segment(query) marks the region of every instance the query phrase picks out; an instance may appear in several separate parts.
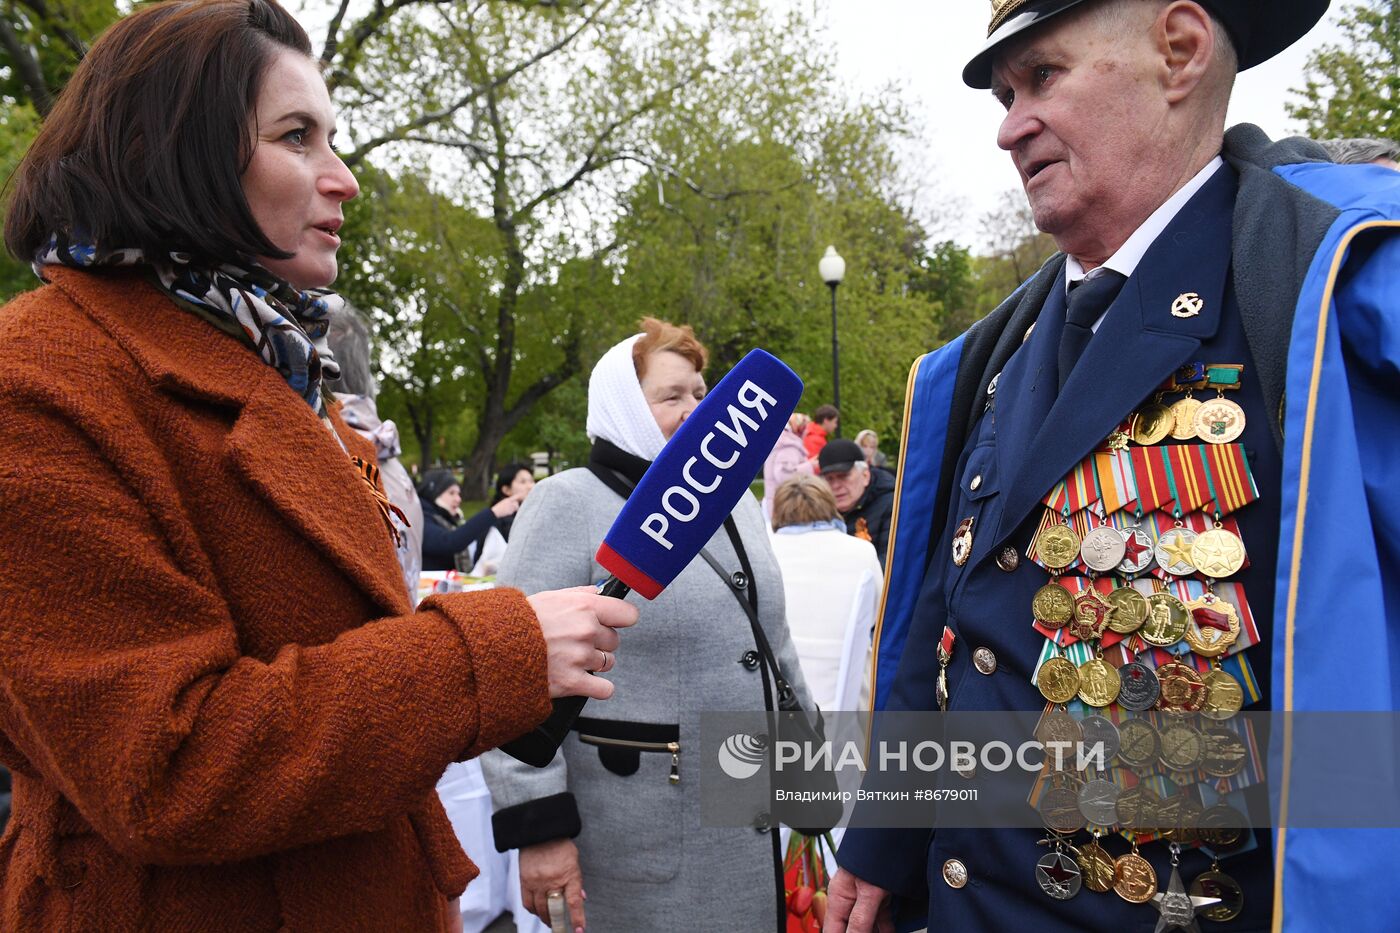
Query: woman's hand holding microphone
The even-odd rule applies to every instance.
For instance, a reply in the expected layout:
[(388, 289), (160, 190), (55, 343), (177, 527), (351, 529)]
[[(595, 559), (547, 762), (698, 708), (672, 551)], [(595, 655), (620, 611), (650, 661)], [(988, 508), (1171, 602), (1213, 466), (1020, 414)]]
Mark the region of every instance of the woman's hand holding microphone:
[(548, 679), (551, 698), (582, 696), (592, 699), (608, 699), (613, 693), (613, 683), (592, 674), (613, 670), (620, 638), (616, 630), (633, 625), (638, 619), (638, 609), (622, 600), (598, 595), (594, 587), (582, 586), (563, 590), (547, 591), (528, 597), (539, 621), (547, 646)]

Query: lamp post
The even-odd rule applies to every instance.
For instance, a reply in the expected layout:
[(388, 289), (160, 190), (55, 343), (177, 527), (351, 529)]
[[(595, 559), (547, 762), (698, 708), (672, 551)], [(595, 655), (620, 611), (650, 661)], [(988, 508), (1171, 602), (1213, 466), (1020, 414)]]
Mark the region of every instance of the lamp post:
[[(839, 387), (839, 348), (837, 322), (837, 289), (843, 280), (845, 271), (845, 261), (836, 251), (834, 246), (829, 246), (819, 263), (819, 273), (830, 290), (831, 300), (833, 378), (833, 397), (832, 404), (841, 411)], [(836, 435), (840, 437), (840, 424), (838, 420)]]

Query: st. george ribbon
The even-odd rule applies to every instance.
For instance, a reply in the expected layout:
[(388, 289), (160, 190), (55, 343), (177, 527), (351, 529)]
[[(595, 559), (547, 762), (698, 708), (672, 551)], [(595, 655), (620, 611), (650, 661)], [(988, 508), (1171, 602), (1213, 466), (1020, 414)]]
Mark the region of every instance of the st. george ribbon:
[[(657, 597), (699, 553), (746, 494), (795, 409), (804, 388), (801, 379), (781, 361), (762, 349), (754, 349), (715, 385), (674, 434), (632, 492), (596, 553), (596, 561), (612, 574), (598, 589), (602, 595), (623, 599), (632, 589), (649, 600)], [(548, 766), (587, 701), (583, 696), (555, 699), (552, 715), (532, 732), (503, 745), (501, 750), (534, 767)]]

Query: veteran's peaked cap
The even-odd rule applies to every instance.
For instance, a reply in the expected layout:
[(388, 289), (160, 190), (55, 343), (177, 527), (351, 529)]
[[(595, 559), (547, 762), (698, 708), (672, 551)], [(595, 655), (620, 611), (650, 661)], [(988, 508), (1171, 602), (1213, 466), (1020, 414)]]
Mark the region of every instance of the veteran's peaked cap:
[[(1266, 61), (1285, 49), (1307, 33), (1327, 11), (1330, 0), (1195, 0), (1217, 17), (1229, 33), (1237, 51), (1241, 71)], [(1101, 0), (991, 0), (992, 13), (986, 43), (964, 68), (963, 79), (968, 86), (980, 89), (990, 88), (993, 57), (1002, 44), (1028, 30), (1036, 28), (1055, 17), (1086, 2), (1101, 2)]]

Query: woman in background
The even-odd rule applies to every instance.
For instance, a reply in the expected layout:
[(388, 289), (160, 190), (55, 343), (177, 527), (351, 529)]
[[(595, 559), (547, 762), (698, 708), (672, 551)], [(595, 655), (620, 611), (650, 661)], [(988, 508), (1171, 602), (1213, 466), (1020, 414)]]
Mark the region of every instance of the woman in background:
[[(746, 495), (706, 547), (725, 570), (723, 578), (703, 559), (695, 559), (654, 601), (640, 601), (643, 621), (628, 634), (628, 657), (609, 708), (587, 708), (551, 765), (537, 771), (496, 753), (481, 759), (496, 810), (493, 822), (497, 847), (519, 848), (523, 900), (544, 920), (550, 891), (563, 892), (575, 928), (587, 922), (603, 933), (674, 930), (774, 931), (782, 908), (776, 829), (759, 813), (754, 827), (704, 827), (700, 812), (700, 719), (703, 712), (765, 709), (764, 679), (750, 619), (727, 581), (742, 573), (747, 594), (756, 594), (758, 620), (786, 678), (793, 683), (804, 708), (811, 709), (785, 620), (783, 587), (757, 500)], [(597, 583), (609, 575), (593, 558), (631, 489), (704, 396), (707, 352), (689, 328), (646, 319), (641, 333), (611, 348), (596, 365), (589, 381), (587, 430), (593, 441), (589, 467), (569, 470), (541, 481), (520, 511), (498, 580), (526, 591)]]
[(426, 472), (419, 486), (419, 496), (425, 517), (423, 543), (423, 570), (428, 571), (459, 570), (463, 572), (471, 571), (487, 535), (501, 519), (513, 518), (525, 494), (500, 497), (491, 506), (478, 510), (471, 518), (463, 520), (460, 505), (462, 500), (460, 483), (451, 470), (436, 468)]
[(890, 469), (888, 458), (878, 447), (878, 437), (875, 431), (868, 428), (858, 433), (855, 439), (856, 444), (861, 447), (865, 455), (866, 463), (872, 468)]
[[(471, 572), (472, 576), (494, 576), (505, 553), (515, 513), (496, 519), (493, 526), (489, 528), (475, 551), (477, 558)], [(511, 462), (498, 472), (494, 485), (493, 507), (509, 499), (520, 505), (534, 488), (536, 482), (532, 465), (522, 462)]]
[(776, 491), (773, 516), (773, 550), (781, 568), (790, 629), (808, 686), (822, 711), (849, 711), (865, 709), (869, 685), (868, 664), (872, 635), (884, 576), (872, 543), (848, 534), (828, 485), (820, 478), (798, 474), (784, 482)]

